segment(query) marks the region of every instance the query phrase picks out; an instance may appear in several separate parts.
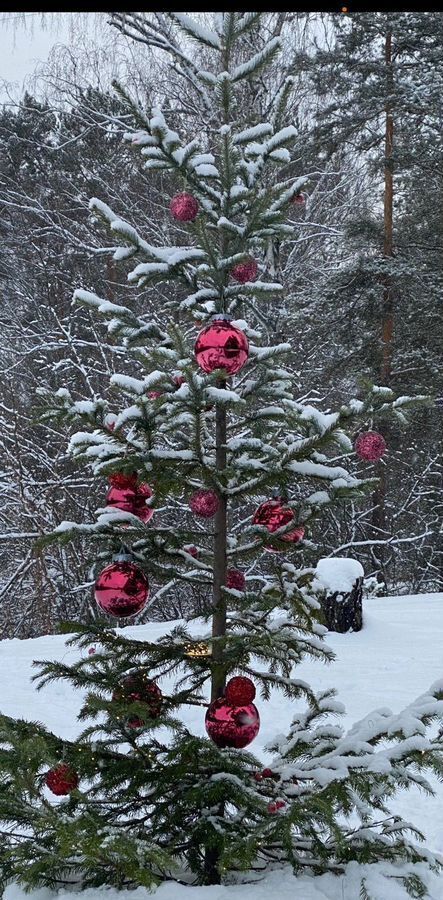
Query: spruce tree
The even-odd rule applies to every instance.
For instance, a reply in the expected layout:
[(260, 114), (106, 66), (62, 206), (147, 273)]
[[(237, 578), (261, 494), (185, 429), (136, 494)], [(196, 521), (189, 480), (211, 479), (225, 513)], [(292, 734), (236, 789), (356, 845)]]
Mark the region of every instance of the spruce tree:
[[(133, 375), (116, 373), (110, 378), (120, 398), (118, 411), (98, 396), (94, 401), (74, 401), (66, 387), (60, 387), (47, 414), (83, 424), (69, 439), (72, 456), (112, 482), (95, 523), (63, 522), (48, 541), (88, 536), (95, 551), (96, 597), (100, 607), (113, 610), (101, 625), (80, 625), (69, 641), (85, 651), (94, 640), (98, 649), (69, 666), (65, 661), (40, 663), (38, 686), (62, 678), (84, 692), (80, 721), (86, 725), (75, 741), (62, 740), (39, 723), (0, 717), (0, 819), (5, 823), (0, 859), (3, 880), (11, 878), (33, 887), (81, 880), (83, 885), (154, 885), (163, 879), (212, 884), (250, 869), (291, 862), (296, 872), (344, 871), (347, 862), (402, 861), (405, 893), (420, 889), (413, 862), (423, 861), (437, 867), (437, 859), (413, 840), (422, 836), (409, 824), (388, 812), (387, 801), (400, 788), (417, 785), (430, 792), (423, 769), (441, 772), (441, 741), (426, 736), (426, 726), (443, 713), (443, 691), (438, 684), (396, 716), (383, 708), (343, 732), (331, 719), (343, 710), (331, 691), (317, 693), (296, 674), (295, 667), (306, 656), (326, 661), (332, 657), (324, 642), (312, 566), (320, 552), (309, 538), (312, 521), (337, 502), (360, 497), (374, 486), (335, 462), (336, 453), (352, 453), (352, 443), (346, 432), (390, 414), (401, 417), (413, 401), (375, 386), (364, 399), (352, 399), (333, 414), (296, 400), (292, 367), (284, 363), (292, 344), (267, 345), (266, 303), (269, 296), (282, 295), (283, 285), (260, 278), (257, 262), (269, 238), (283, 240), (291, 234), (290, 208), (304, 181), (303, 173), (289, 180), (278, 176), (289, 160), (295, 131), (289, 123), (287, 83), (281, 85), (268, 122), (250, 122), (240, 106), (244, 87), (280, 52), (280, 40), (260, 37), (260, 14), (217, 13), (210, 29), (178, 12), (155, 16), (126, 13), (120, 25), (170, 53), (177, 70), (192, 84), (209, 111), (212, 142), (199, 137), (185, 144), (158, 107), (149, 115), (133, 107), (137, 129), (128, 135), (150, 170), (170, 173), (177, 179), (170, 213), (179, 224), (175, 246), (148, 244), (132, 221), (117, 217), (102, 198), (91, 199), (91, 212), (109, 227), (114, 260), (126, 267), (128, 281), (140, 290), (158, 290), (158, 315), (135, 314), (131, 307), (78, 288), (74, 300), (104, 316), (116, 351), (131, 360)], [(190, 585), (211, 586), (212, 596), (203, 621), (176, 625), (157, 642), (130, 637), (114, 626), (146, 604), (148, 579), (155, 588), (151, 603)], [(295, 708), (287, 739), (276, 737), (272, 767), (264, 770), (249, 748), (273, 689), (281, 691)], [(182, 706), (197, 706), (208, 723), (208, 739), (195, 735), (179, 717)], [(209, 49), (210, 68), (199, 68), (185, 49), (189, 39)], [(117, 572), (126, 589), (108, 589)], [(167, 693), (162, 678), (175, 676), (174, 688)], [(246, 40), (254, 28), (254, 53)]]

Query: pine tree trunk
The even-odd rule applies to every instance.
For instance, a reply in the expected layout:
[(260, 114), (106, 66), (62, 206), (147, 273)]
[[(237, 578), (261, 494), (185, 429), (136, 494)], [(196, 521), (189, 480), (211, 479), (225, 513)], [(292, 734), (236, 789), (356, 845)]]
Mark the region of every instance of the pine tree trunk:
[(331, 631), (342, 633), (350, 631), (356, 632), (361, 630), (363, 625), (362, 603), (363, 587), (363, 578), (358, 578), (350, 592), (344, 595), (342, 593), (336, 592), (327, 595), (321, 599), (321, 604), (325, 622), (327, 628)]
[[(392, 65), (392, 33), (388, 32), (385, 39), (386, 89), (385, 122), (384, 202), (384, 242), (383, 253), (385, 260), (393, 257), (393, 199), (394, 189), (393, 156), (394, 124), (391, 104), (394, 81)], [(394, 288), (391, 274), (385, 274), (383, 278), (381, 353), (380, 380), (382, 385), (389, 385), (391, 381), (394, 321)], [(379, 483), (373, 494), (373, 506), (372, 523), (374, 539), (379, 540), (388, 537), (386, 526), (386, 467), (382, 464), (378, 464)], [(382, 544), (373, 549), (373, 557), (382, 579), (386, 586), (386, 549)]]
[[(213, 664), (211, 687), (211, 700), (215, 700), (223, 694), (226, 680), (226, 671), (223, 661), (224, 643), (223, 638), (226, 632), (226, 602), (221, 589), (226, 582), (227, 550), (227, 503), (225, 495), (219, 493), (219, 506), (215, 516), (214, 554), (213, 575), (213, 596), (212, 600), (213, 616), (212, 624), (213, 648)], [(224, 406), (216, 405), (216, 465), (218, 474), (221, 475), (226, 467), (226, 410)], [(220, 387), (224, 386), (226, 382), (221, 382)]]

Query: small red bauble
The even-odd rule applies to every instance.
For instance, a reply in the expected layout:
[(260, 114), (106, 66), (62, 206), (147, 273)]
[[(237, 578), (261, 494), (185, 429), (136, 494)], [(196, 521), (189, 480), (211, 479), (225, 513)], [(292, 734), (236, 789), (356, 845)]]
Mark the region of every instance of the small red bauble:
[(360, 458), (366, 461), (374, 462), (380, 460), (386, 451), (387, 446), (385, 440), (381, 434), (373, 431), (369, 431), (360, 434), (355, 441), (355, 451)]
[(88, 655), (94, 655), (96, 652), (96, 648), (94, 647), (90, 647), (88, 650)]
[(146, 501), (153, 496), (153, 492), (150, 486), (145, 483), (137, 485), (135, 496), (134, 507), (133, 511), (136, 516), (142, 520), (145, 524), (150, 521), (154, 513), (154, 509), (151, 507), (146, 505)]
[(292, 203), (296, 205), (302, 206), (305, 205), (306, 200), (305, 199), (305, 195), (302, 193), (297, 193), (292, 199)]
[(183, 222), (187, 222), (195, 220), (199, 210), (199, 204), (196, 198), (192, 195), (186, 192), (175, 195), (170, 202), (170, 210), (173, 217), (177, 220)]
[(228, 568), (226, 575), (226, 587), (238, 590), (243, 591), (245, 587), (246, 581), (244, 574), (241, 571), (234, 568)]
[(79, 779), (78, 774), (67, 764), (63, 763), (47, 771), (45, 778), (45, 783), (54, 795), (61, 796), (69, 794), (72, 790), (76, 789), (79, 783)]
[(199, 558), (199, 551), (197, 547), (193, 545), (188, 545), (183, 547), (183, 550), (190, 555), (195, 558)]
[(147, 577), (138, 567), (128, 560), (118, 560), (106, 567), (98, 577), (95, 583), (95, 598), (97, 603), (104, 612), (116, 617), (122, 617), (133, 616), (143, 609), (149, 597), (149, 585)]
[(256, 260), (251, 257), (244, 261), (234, 266), (231, 270), (231, 275), (237, 282), (242, 283), (253, 281), (257, 278), (258, 270), (258, 266)]
[(190, 499), (189, 504), (191, 509), (194, 514), (205, 518), (209, 518), (214, 516), (219, 506), (219, 497), (215, 492), (211, 490), (202, 489), (195, 492)]
[(225, 691), (225, 697), (228, 702), (234, 706), (243, 706), (252, 703), (256, 695), (256, 689), (251, 679), (244, 676), (236, 676), (228, 680)]
[(214, 317), (210, 323), (201, 331), (196, 341), (194, 350), (197, 363), (203, 371), (210, 374), (217, 369), (224, 369), (227, 376), (235, 375), (244, 365), (248, 359), (249, 349), (248, 341), (245, 334), (238, 328), (234, 326), (228, 318), (222, 317), (218, 318)]
[(269, 813), (274, 814), (279, 810), (284, 808), (286, 805), (285, 801), (279, 800), (275, 801), (272, 801), (269, 803), (267, 808)]
[(147, 395), (149, 399), (154, 400), (161, 396), (162, 395), (160, 391), (154, 391), (156, 390), (152, 391), (149, 391)]
[[(148, 677), (147, 669), (138, 669), (124, 677), (115, 691), (113, 692), (112, 699), (121, 703), (139, 702), (146, 705), (146, 714), (148, 718), (156, 718), (160, 715), (162, 704), (162, 692), (155, 682)], [(143, 727), (144, 721), (137, 716), (129, 716), (126, 723), (129, 727), (134, 729)]]
[(218, 747), (223, 748), (227, 747), (240, 749), (251, 743), (258, 734), (260, 726), (260, 718), (256, 706), (252, 703), (240, 706), (234, 706), (226, 701), (226, 697), (221, 697), (211, 703), (206, 713), (205, 722), (206, 731), (211, 739)]
[[(289, 524), (294, 518), (294, 511), (284, 505), (282, 498), (278, 497), (273, 499), (266, 501), (259, 506), (253, 517), (253, 524), (258, 525), (264, 525), (268, 530), (271, 533), (284, 526)], [(297, 528), (281, 536), (281, 539), (287, 542), (295, 543), (303, 538), (305, 531), (304, 526), (298, 526)]]
[(178, 389), (182, 384), (186, 382), (186, 378), (182, 375), (175, 375), (172, 379), (177, 388)]

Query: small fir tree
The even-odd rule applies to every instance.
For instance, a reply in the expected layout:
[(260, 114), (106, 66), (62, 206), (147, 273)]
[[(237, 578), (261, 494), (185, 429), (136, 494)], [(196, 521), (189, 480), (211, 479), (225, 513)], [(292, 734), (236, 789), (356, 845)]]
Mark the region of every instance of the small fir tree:
[[(127, 136), (141, 149), (148, 169), (175, 173), (180, 190), (171, 203), (171, 215), (180, 225), (175, 246), (153, 246), (98, 198), (91, 200), (91, 212), (106, 223), (117, 242), (112, 258), (128, 266), (128, 281), (142, 289), (162, 284), (169, 293), (155, 317), (134, 314), (130, 308), (78, 289), (74, 300), (104, 315), (116, 347), (127, 354), (138, 375), (116, 374), (110, 379), (123, 400), (117, 415), (103, 399), (75, 402), (66, 388), (58, 390), (51, 412), (85, 424), (70, 440), (71, 453), (111, 482), (106, 505), (94, 524), (63, 523), (52, 538), (63, 542), (85, 534), (100, 547), (95, 595), (101, 607), (113, 613), (104, 626), (80, 625), (71, 641), (84, 651), (94, 640), (99, 647), (73, 664), (42, 662), (38, 685), (60, 678), (86, 692), (79, 720), (88, 722), (76, 741), (63, 740), (39, 724), (0, 717), (0, 818), (6, 823), (0, 855), (3, 881), (14, 877), (29, 887), (81, 880), (84, 885), (153, 885), (166, 878), (208, 884), (220, 882), (225, 874), (290, 861), (295, 870), (342, 872), (348, 860), (438, 864), (436, 858), (409, 838), (423, 837), (409, 824), (390, 814), (386, 804), (397, 788), (417, 785), (431, 792), (422, 770), (441, 771), (441, 742), (425, 737), (425, 726), (443, 712), (443, 689), (437, 685), (398, 716), (379, 710), (344, 733), (330, 718), (343, 710), (330, 691), (318, 694), (293, 673), (302, 658), (330, 659), (305, 556), (316, 551), (308, 535), (312, 519), (338, 501), (362, 496), (375, 481), (358, 479), (333, 457), (353, 450), (345, 430), (390, 413), (401, 417), (409, 399), (395, 400), (389, 388), (373, 388), (367, 396), (326, 414), (294, 399), (292, 367), (283, 363), (291, 344), (266, 345), (266, 300), (284, 290), (281, 284), (260, 279), (258, 260), (270, 239), (282, 241), (291, 233), (291, 204), (305, 182), (304, 176), (289, 181), (274, 174), (288, 163), (295, 131), (286, 121), (287, 81), (279, 89), (268, 122), (246, 122), (241, 107), (242, 90), (280, 53), (277, 37), (247, 53), (250, 28), (257, 40), (260, 13), (216, 14), (211, 30), (180, 13), (148, 18), (141, 14), (115, 14), (116, 24), (171, 53), (175, 67), (191, 82), (211, 113), (212, 140), (210, 148), (196, 139), (184, 145), (158, 108), (148, 117), (134, 108), (139, 130)], [(199, 633), (184, 622), (155, 643), (124, 636), (111, 624), (146, 607), (148, 578), (157, 588), (154, 600), (192, 584), (211, 587), (212, 598)], [(275, 688), (296, 705), (288, 739), (275, 739), (273, 766), (265, 771), (248, 749), (259, 726), (255, 685), (265, 703)], [(208, 740), (191, 733), (179, 716), (186, 704), (206, 711)], [(198, 68), (179, 43), (179, 33), (210, 49), (211, 70)], [(417, 874), (403, 868), (405, 891), (420, 890)], [(166, 675), (177, 678), (171, 691), (164, 688)]]

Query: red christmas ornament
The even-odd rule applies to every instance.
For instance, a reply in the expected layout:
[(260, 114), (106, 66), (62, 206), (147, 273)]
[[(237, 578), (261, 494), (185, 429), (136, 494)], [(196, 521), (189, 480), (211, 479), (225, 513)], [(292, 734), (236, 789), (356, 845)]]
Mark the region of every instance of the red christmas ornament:
[(214, 516), (219, 506), (219, 500), (218, 496), (213, 490), (202, 489), (195, 492), (190, 499), (189, 504), (191, 509), (194, 514), (205, 518), (209, 518)]
[(292, 199), (292, 203), (296, 205), (302, 206), (305, 205), (306, 199), (305, 200), (305, 195), (302, 193), (297, 193)]
[(226, 575), (226, 587), (238, 590), (243, 591), (245, 587), (246, 581), (244, 574), (241, 571), (234, 568), (228, 568)]
[(117, 488), (121, 490), (130, 489), (135, 490), (137, 485), (137, 473), (135, 472), (133, 473), (114, 473), (110, 475), (108, 479), (111, 486)]
[(136, 489), (134, 507), (133, 511), (136, 516), (142, 520), (145, 524), (150, 521), (154, 513), (154, 509), (151, 507), (146, 505), (146, 501), (153, 496), (153, 492), (150, 486), (146, 482), (138, 485)]
[[(284, 501), (280, 496), (260, 504), (253, 517), (253, 524), (260, 525), (264, 525), (271, 533), (288, 524), (294, 519), (294, 511), (288, 507), (284, 506)], [(295, 543), (303, 538), (305, 531), (304, 526), (298, 526), (297, 528), (281, 536), (281, 539), (287, 542)]]
[(269, 768), (266, 768), (259, 772), (254, 773), (254, 777), (257, 782), (260, 782), (265, 779), (269, 779), (278, 780), (280, 777)]
[(184, 376), (180, 375), (175, 375), (172, 379), (177, 388), (178, 389), (182, 384), (186, 382), (186, 378)]
[(231, 270), (231, 275), (237, 282), (242, 283), (253, 281), (257, 278), (258, 270), (258, 266), (256, 260), (251, 257), (246, 260), (234, 266)]
[(133, 616), (142, 610), (149, 597), (149, 582), (144, 573), (126, 557), (124, 555), (116, 558), (114, 562), (105, 568), (98, 577), (95, 583), (95, 598), (97, 603), (104, 612), (116, 617), (122, 617)]
[(61, 796), (69, 794), (72, 790), (76, 789), (79, 783), (79, 779), (78, 775), (68, 764), (62, 763), (48, 771), (45, 776), (45, 783), (54, 795)]
[(285, 801), (279, 800), (275, 800), (277, 801), (272, 801), (269, 803), (267, 808), (269, 813), (274, 814), (279, 810), (284, 808), (286, 805)]
[(183, 222), (187, 222), (195, 220), (199, 210), (199, 204), (196, 198), (192, 194), (185, 192), (175, 195), (170, 202), (170, 210), (173, 217), (177, 220)]
[(193, 557), (197, 559), (200, 555), (199, 551), (197, 547), (193, 545), (188, 545), (183, 547), (183, 550), (187, 553)]
[(90, 647), (88, 650), (88, 655), (94, 655), (96, 652), (96, 648), (94, 647)]
[(360, 458), (366, 461), (374, 462), (380, 460), (384, 454), (387, 448), (386, 442), (382, 435), (373, 431), (369, 431), (360, 434), (357, 438), (354, 445), (355, 451)]
[(232, 706), (243, 706), (252, 703), (256, 695), (256, 689), (251, 679), (244, 676), (236, 676), (228, 680), (225, 691), (225, 698)]
[[(124, 677), (115, 691), (113, 692), (112, 699), (120, 703), (126, 703), (139, 702), (146, 705), (146, 716), (149, 718), (156, 718), (160, 715), (162, 704), (162, 692), (155, 682), (148, 677), (147, 669), (138, 669)], [(137, 729), (143, 727), (144, 721), (137, 716), (129, 716), (126, 723), (131, 728)]]
[(147, 395), (149, 399), (154, 400), (161, 396), (162, 395), (160, 391), (154, 391), (156, 390), (152, 391), (149, 391)]
[(212, 317), (211, 322), (201, 331), (196, 341), (194, 350), (197, 363), (206, 373), (211, 373), (217, 369), (224, 369), (227, 377), (236, 374), (244, 365), (248, 359), (249, 349), (248, 341), (245, 334), (231, 323), (228, 317)]
[(218, 747), (223, 748), (227, 747), (240, 749), (251, 743), (258, 734), (260, 726), (260, 718), (256, 706), (252, 703), (240, 706), (234, 706), (226, 701), (226, 697), (221, 697), (211, 703), (206, 713), (205, 722), (206, 731), (211, 739)]

